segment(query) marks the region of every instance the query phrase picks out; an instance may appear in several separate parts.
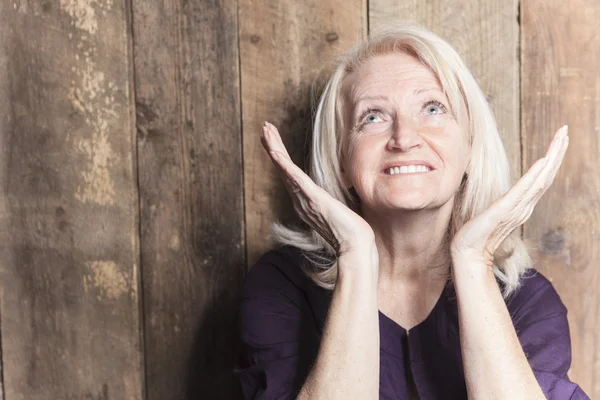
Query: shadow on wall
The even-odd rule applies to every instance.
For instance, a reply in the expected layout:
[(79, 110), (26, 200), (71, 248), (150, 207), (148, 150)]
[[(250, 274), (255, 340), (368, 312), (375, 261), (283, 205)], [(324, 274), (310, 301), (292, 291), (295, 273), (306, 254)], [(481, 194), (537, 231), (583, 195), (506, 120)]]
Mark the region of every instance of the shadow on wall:
[[(244, 356), (245, 349), (239, 338), (238, 316), (243, 288), (235, 289), (237, 280), (232, 277), (230, 286), (220, 282), (211, 293), (211, 298), (196, 330), (189, 362), (185, 400), (211, 400), (215, 399), (232, 400), (242, 399), (241, 387), (233, 372), (235, 365), (244, 365)], [(312, 129), (311, 94), (311, 84), (294, 89), (288, 81), (288, 97), (281, 102), (283, 109), (273, 113), (277, 115), (283, 113), (283, 117), (278, 121), (272, 121), (279, 129), (287, 149), (294, 161), (305, 170)], [(298, 224), (299, 220), (295, 214), (289, 196), (280, 183), (278, 189), (281, 195), (271, 197), (271, 205), (277, 212), (277, 218), (286, 223)], [(229, 271), (243, 271), (243, 268), (228, 268)]]
[(236, 359), (241, 346), (237, 326), (237, 318), (241, 294), (234, 296), (224, 290), (215, 294), (215, 301), (208, 305), (196, 331), (189, 362), (185, 400), (210, 400), (214, 399), (233, 400), (242, 399), (241, 389), (237, 380), (233, 375), (233, 370)]

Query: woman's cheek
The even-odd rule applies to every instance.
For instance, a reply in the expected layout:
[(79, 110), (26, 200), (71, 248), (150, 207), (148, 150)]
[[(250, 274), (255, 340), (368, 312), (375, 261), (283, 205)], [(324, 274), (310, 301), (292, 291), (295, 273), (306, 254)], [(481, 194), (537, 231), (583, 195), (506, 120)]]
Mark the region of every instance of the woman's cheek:
[(424, 117), (421, 121), (421, 125), (425, 127), (438, 128), (445, 127), (448, 123), (448, 119), (447, 119), (445, 114), (441, 114), (437, 115), (432, 115)]
[(350, 174), (351, 178), (355, 186), (359, 186), (362, 188), (368, 180), (368, 172), (371, 168), (370, 161), (366, 156), (367, 154), (358, 151), (355, 158), (351, 164), (350, 169), (351, 167)]

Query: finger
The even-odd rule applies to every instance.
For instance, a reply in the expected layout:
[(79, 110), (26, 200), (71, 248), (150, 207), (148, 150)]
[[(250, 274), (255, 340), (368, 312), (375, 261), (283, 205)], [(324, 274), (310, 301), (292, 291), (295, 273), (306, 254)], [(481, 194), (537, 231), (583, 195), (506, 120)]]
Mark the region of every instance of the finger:
[(272, 148), (272, 139), (269, 134), (270, 133), (268, 129), (267, 123), (266, 120), (261, 128), (262, 130), (261, 138), (260, 136), (261, 142), (262, 144), (265, 149), (268, 153)]
[(266, 120), (262, 128), (263, 132), (261, 139), (263, 145), (268, 152), (272, 150), (277, 151), (285, 155), (289, 155), (278, 134), (278, 132), (274, 131), (269, 123)]
[(553, 167), (549, 173), (548, 184), (551, 184), (554, 180), (562, 164), (569, 143), (568, 128), (565, 127), (562, 137), (557, 146), (558, 150), (556, 151), (554, 159), (552, 163)]
[(569, 140), (568, 136), (563, 139), (561, 143), (561, 147), (555, 158), (553, 163), (552, 168), (545, 177), (546, 179), (545, 183), (544, 183), (547, 188), (551, 186), (555, 179), (562, 165), (566, 151), (568, 147)]
[(510, 191), (505, 194), (506, 203), (510, 209), (512, 208), (526, 197), (528, 192), (535, 186), (539, 176), (543, 171), (548, 161), (546, 157), (538, 159), (519, 180)]
[(568, 127), (565, 125), (556, 132), (551, 143), (547, 152), (546, 157), (549, 161), (545, 173), (550, 174), (557, 166), (557, 164), (560, 160), (560, 156), (563, 151), (564, 146), (568, 131)]
[(547, 152), (545, 157), (537, 160), (530, 168), (527, 172), (507, 194), (507, 198), (510, 199), (511, 203), (523, 201), (529, 201), (539, 195), (543, 194), (543, 189), (552, 173), (557, 168), (556, 164), (561, 154), (564, 155), (564, 151), (562, 139), (565, 127), (558, 130), (555, 134)]
[[(263, 128), (263, 133), (261, 137), (261, 142), (264, 148), (269, 152), (269, 156), (271, 156), (270, 152), (275, 151), (282, 155), (286, 158), (291, 159), (277, 131), (269, 123), (265, 121)], [(279, 164), (272, 159), (276, 166)]]
[(291, 158), (283, 142), (280, 134), (277, 129), (274, 125), (270, 123), (265, 121), (266, 126), (269, 133), (269, 135), (274, 141), (274, 145), (276, 146), (276, 150), (281, 152), (287, 156), (289, 158)]
[(281, 157), (286, 158), (293, 163), (293, 162), (290, 156), (282, 142), (278, 132), (272, 125), (265, 121), (263, 128), (263, 134), (261, 137), (261, 141), (265, 149), (268, 153), (276, 167), (281, 168), (281, 161), (275, 161), (273, 152)]
[(541, 198), (552, 184), (562, 164), (568, 145), (567, 126), (564, 126), (556, 133), (547, 153), (547, 161), (542, 171), (528, 192), (526, 200), (536, 204)]
[(296, 165), (289, 157), (275, 150), (271, 150), (269, 153), (273, 161), (281, 172), (284, 183), (287, 189), (292, 195), (296, 195), (301, 192), (308, 197), (313, 198), (318, 195), (318, 187), (303, 170)]
[(280, 169), (284, 176), (284, 182), (288, 190), (293, 194), (300, 192), (307, 185), (309, 186), (307, 190), (314, 192), (311, 184), (316, 186), (308, 176), (298, 167), (293, 162), (286, 149), (276, 128), (271, 124), (265, 121), (263, 129), (267, 149), (275, 165)]

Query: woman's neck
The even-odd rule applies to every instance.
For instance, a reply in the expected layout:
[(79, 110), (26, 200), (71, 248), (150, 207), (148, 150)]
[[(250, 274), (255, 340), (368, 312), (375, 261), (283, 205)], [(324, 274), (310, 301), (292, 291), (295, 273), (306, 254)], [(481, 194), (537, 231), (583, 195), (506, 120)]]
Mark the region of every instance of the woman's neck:
[(449, 273), (450, 258), (447, 232), (452, 210), (453, 202), (449, 201), (441, 207), (433, 209), (411, 210), (397, 210), (387, 213), (373, 213), (363, 209), (363, 216), (374, 230), (379, 257), (379, 277), (380, 281), (418, 284), (440, 279), (445, 281)]

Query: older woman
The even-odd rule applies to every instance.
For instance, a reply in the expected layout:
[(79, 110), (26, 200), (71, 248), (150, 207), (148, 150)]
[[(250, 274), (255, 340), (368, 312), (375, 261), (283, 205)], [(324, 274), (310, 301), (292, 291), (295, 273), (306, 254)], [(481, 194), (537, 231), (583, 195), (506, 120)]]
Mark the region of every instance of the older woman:
[(509, 166), (489, 105), (469, 70), (454, 49), (436, 35), (418, 26), (403, 25), (377, 33), (341, 58), (324, 91), (316, 112), (311, 157), (310, 177), (293, 164), (274, 125), (264, 123), (262, 143), (284, 179), (297, 212), (311, 230), (305, 232), (276, 225), (275, 236), (284, 246), (266, 253), (249, 272), (241, 309), (241, 337), (247, 348), (246, 364), (235, 369), (247, 399), (545, 399), (588, 399), (581, 389), (566, 376), (571, 361), (569, 329), (564, 306), (549, 280), (531, 267), (531, 261), (515, 229), (527, 220), (538, 200), (552, 183), (568, 146), (567, 126), (558, 130), (545, 157), (537, 161), (514, 187), (510, 188)]

